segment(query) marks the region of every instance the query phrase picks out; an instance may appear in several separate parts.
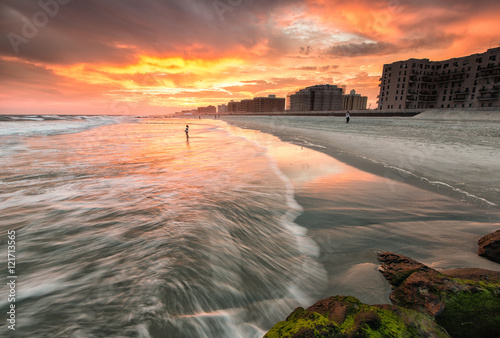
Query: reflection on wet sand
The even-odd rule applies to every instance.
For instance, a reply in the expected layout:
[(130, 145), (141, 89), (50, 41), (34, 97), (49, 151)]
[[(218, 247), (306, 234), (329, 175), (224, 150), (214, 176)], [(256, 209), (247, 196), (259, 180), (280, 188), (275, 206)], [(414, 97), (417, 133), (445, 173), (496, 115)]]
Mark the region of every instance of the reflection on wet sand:
[(317, 242), (321, 250), (320, 259), (328, 274), (328, 285), (323, 296), (338, 295), (352, 295), (367, 303), (389, 303), (390, 286), (378, 272), (377, 251), (392, 251), (409, 256), (435, 268), (479, 267), (499, 271), (499, 266), (476, 255), (477, 248), (476, 241), (483, 235), (497, 229), (500, 225), (500, 215), (495, 211), (479, 208), (454, 199), (356, 169), (320, 152), (280, 141), (277, 137), (251, 130), (232, 129), (232, 133), (238, 133), (267, 147), (271, 157), (275, 159), (280, 169), (293, 183), (297, 202), (305, 209), (295, 222), (308, 229), (308, 235)]

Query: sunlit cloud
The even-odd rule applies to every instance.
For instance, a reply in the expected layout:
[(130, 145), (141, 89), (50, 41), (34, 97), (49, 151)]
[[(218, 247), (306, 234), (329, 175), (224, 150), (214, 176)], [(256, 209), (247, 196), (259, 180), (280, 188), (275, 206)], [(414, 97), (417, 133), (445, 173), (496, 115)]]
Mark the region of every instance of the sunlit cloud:
[(0, 112), (71, 111), (71, 103), (85, 111), (85, 104), (94, 112), (109, 113), (138, 113), (138, 109), (115, 109), (123, 103), (131, 107), (141, 107), (140, 114), (150, 111), (170, 113), (182, 109), (274, 94), (282, 97), (304, 86), (327, 83), (342, 85), (368, 96), (373, 109), (378, 93), (378, 82), (383, 64), (410, 58), (426, 58), (437, 60), (483, 52), (488, 48), (500, 45), (500, 27), (497, 23), (500, 3), (493, 0), (474, 2), (466, 0), (369, 0), (342, 1), (338, 0), (256, 0), (239, 2), (223, 13), (215, 9), (212, 2), (164, 0), (106, 2), (95, 0), (67, 2), (28, 38), (23, 36), (27, 19), (33, 25), (33, 15), (43, 10), (35, 0), (4, 0), (0, 5), (0, 30), (3, 36), (14, 33), (26, 40), (14, 48), (8, 38), (0, 40)]

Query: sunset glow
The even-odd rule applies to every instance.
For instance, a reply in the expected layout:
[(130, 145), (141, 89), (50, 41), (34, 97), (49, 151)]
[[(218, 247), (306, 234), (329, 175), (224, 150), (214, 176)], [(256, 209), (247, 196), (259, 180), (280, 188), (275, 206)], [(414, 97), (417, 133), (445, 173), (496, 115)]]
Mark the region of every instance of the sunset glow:
[(440, 60), (483, 52), (500, 44), (499, 1), (488, 0), (476, 2), (419, 0), (381, 1), (354, 0), (349, 2), (317, 0), (269, 1), (257, 0), (225, 1), (184, 1), (160, 0), (114, 2), (45, 0), (38, 2), (23, 0), (7, 0), (0, 3), (0, 28), (3, 36), (0, 45), (0, 113), (63, 114), (79, 113), (100, 114), (170, 114), (176, 111), (272, 94), (282, 97), (302, 87), (327, 83), (346, 86), (368, 97), (368, 104), (375, 109), (383, 64), (410, 58), (425, 58)]

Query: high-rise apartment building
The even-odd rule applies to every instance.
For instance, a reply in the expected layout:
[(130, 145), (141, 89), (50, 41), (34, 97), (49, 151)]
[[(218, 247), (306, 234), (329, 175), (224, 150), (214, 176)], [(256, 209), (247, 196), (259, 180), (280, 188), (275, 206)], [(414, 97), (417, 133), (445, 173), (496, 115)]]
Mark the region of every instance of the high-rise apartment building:
[(267, 97), (256, 97), (252, 99), (248, 99), (237, 102), (232, 101), (228, 103), (228, 112), (242, 112), (255, 113), (278, 112), (283, 112), (285, 109), (285, 98), (278, 98), (274, 95), (270, 95)]
[(198, 107), (197, 112), (197, 113), (202, 114), (215, 114), (216, 112), (217, 111), (215, 106), (210, 105), (206, 107)]
[(429, 59), (411, 59), (384, 65), (382, 76), (380, 80), (380, 92), (378, 98), (378, 106), (380, 110), (393, 110), (439, 108), (490, 107), (500, 107), (500, 47), (488, 49), (485, 53), (482, 53), (441, 61), (429, 61)]
[(217, 106), (217, 112), (220, 113), (226, 113), (228, 110), (228, 106), (226, 104), (222, 104)]
[(351, 90), (350, 94), (346, 95), (343, 96), (343, 110), (365, 110), (367, 107), (367, 102), (368, 98), (365, 96), (361, 96), (360, 94), (356, 94), (356, 93), (355, 89)]
[(342, 110), (343, 106), (343, 98), (344, 88), (333, 85), (326, 84), (324, 85), (317, 85), (304, 88), (289, 96), (290, 102), (290, 111), (329, 111)]
[(257, 97), (253, 99), (253, 112), (283, 112), (285, 109), (285, 98), (277, 98), (276, 95), (268, 95), (268, 97)]

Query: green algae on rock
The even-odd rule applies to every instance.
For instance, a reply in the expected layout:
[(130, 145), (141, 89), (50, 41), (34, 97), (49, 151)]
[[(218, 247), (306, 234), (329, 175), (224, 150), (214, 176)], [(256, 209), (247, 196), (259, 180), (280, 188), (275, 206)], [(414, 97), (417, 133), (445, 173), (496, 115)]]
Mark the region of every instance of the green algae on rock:
[[(481, 270), (477, 276), (473, 276), (471, 269), (464, 269), (462, 274), (465, 278), (453, 277), (440, 272), (402, 255), (387, 252), (379, 254), (379, 260), (382, 264), (380, 270), (394, 289), (390, 297), (393, 303), (399, 306), (425, 313), (435, 318), (437, 323), (444, 327), (452, 337), (500, 337), (500, 286), (498, 272)], [(461, 275), (457, 268), (452, 274)]]
[(391, 305), (366, 305), (354, 297), (334, 296), (319, 301), (307, 309), (299, 307), (288, 316), (286, 320), (278, 323), (266, 334), (264, 338), (299, 337), (449, 337), (447, 333), (429, 316), (410, 310)]

